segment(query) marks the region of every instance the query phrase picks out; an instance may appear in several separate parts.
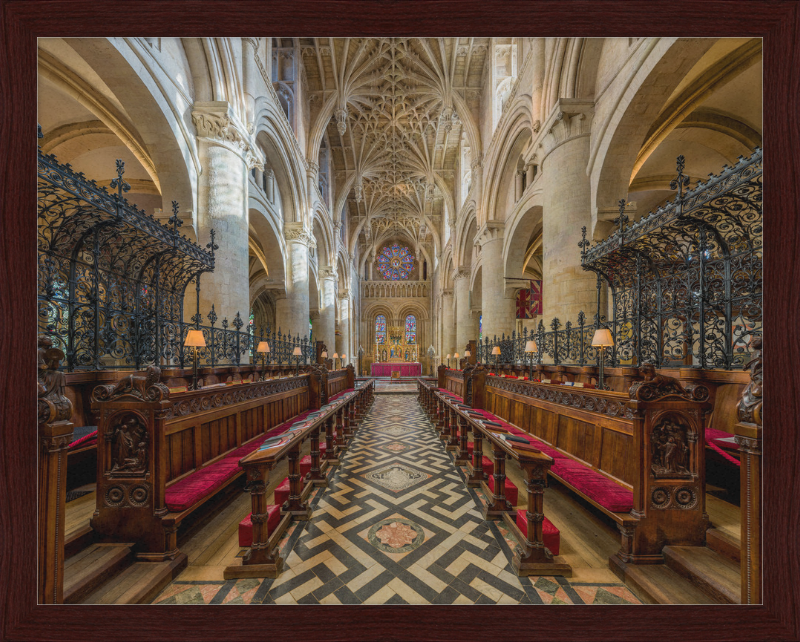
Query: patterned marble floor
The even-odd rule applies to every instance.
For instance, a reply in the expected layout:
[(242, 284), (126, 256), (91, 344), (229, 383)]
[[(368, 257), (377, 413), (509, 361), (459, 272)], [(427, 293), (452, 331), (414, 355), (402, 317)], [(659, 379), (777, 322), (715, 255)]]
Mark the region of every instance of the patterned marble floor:
[(155, 603), (278, 604), (622, 604), (639, 602), (622, 583), (572, 584), (562, 577), (516, 577), (509, 565), (515, 543), (497, 523), (483, 521), (475, 506), (481, 499), (465, 486), (462, 476), (419, 407), (415, 397), (404, 395), (379, 395), (339, 468), (331, 473), (328, 489), (313, 495), (313, 517), (309, 522), (295, 524), (280, 546), (288, 568), (276, 580), (173, 581), (157, 599)]

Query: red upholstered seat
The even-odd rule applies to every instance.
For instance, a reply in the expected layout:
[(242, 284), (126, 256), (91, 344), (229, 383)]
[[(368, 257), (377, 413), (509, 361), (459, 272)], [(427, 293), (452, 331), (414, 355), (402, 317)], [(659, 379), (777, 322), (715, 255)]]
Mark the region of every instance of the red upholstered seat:
[(75, 440), (69, 444), (68, 448), (73, 450), (78, 448), (91, 446), (92, 445), (96, 445), (97, 439), (97, 430), (95, 430), (80, 438)]
[[(511, 504), (513, 506), (517, 505), (518, 501), (518, 490), (514, 483), (506, 477), (504, 485), (504, 493), (506, 498)], [(495, 486), (495, 481), (493, 475), (490, 475), (487, 484), (490, 491), (494, 494)]]
[[(239, 547), (248, 547), (252, 545), (252, 536), (253, 538), (252, 527), (251, 514), (247, 514), (249, 515), (239, 523)], [(271, 533), (276, 529), (279, 524), (281, 519), (280, 510), (280, 506), (276, 505), (267, 505), (267, 512), (268, 516), (267, 523), (268, 532)]]
[(289, 499), (290, 491), (290, 484), (289, 479), (287, 476), (275, 490), (274, 493), (274, 502), (279, 508)]
[(708, 445), (712, 443), (718, 447), (730, 450), (734, 450), (738, 451), (739, 449), (738, 445), (729, 441), (718, 441), (724, 439), (730, 439), (733, 435), (724, 431), (709, 428), (705, 428), (705, 440)]
[(633, 507), (633, 492), (623, 487), (596, 471), (570, 459), (557, 460), (551, 470), (558, 476), (601, 506), (612, 512), (629, 512)]
[(329, 398), (329, 403), (334, 401), (336, 400), (347, 393), (353, 392), (355, 390), (353, 389), (346, 389), (336, 394)]
[(240, 470), (238, 462), (240, 457), (230, 455), (201, 469), (177, 482), (166, 489), (165, 494), (166, 505), (169, 510), (175, 512), (181, 512), (191, 507), (203, 498), (222, 487), (226, 481), (237, 474)]
[[(544, 516), (543, 523), (543, 540), (545, 547), (549, 549), (553, 555), (558, 555), (560, 548), (560, 531)], [(519, 509), (516, 514), (516, 524), (526, 538), (527, 536), (527, 518), (525, 509)]]

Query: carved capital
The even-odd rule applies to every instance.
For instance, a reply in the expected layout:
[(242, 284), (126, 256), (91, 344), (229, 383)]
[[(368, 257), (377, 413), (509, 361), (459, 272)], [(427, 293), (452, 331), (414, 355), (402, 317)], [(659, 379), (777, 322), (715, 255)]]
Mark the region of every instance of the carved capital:
[(541, 138), (539, 146), (542, 150), (541, 156), (543, 160), (554, 149), (568, 141), (590, 134), (594, 110), (594, 103), (589, 101), (574, 99), (566, 99), (562, 98), (558, 102), (543, 126), (544, 134)]
[(346, 300), (350, 298), (350, 290), (348, 289), (344, 289), (339, 291), (338, 296), (340, 300)]
[(250, 168), (259, 164), (263, 166), (264, 160), (263, 155), (256, 145), (252, 145), (252, 133), (245, 125), (238, 121), (227, 101), (195, 102), (192, 114), (192, 120), (197, 132), (197, 137), (210, 143), (222, 146), (236, 153)]
[(442, 292), (442, 296), (450, 296), (452, 297), (454, 292), (452, 288), (447, 288), (449, 289), (443, 289)]
[(318, 269), (318, 274), (320, 279), (334, 279), (335, 277), (334, 270), (330, 267), (322, 267)]
[[(313, 235), (304, 226), (302, 222), (288, 222), (284, 224), (284, 236), (287, 241), (302, 244), (311, 247)], [(316, 246), (315, 241), (312, 246)]]
[(504, 223), (497, 221), (488, 221), (483, 224), (476, 235), (475, 244), (483, 246), (494, 241), (503, 240)]
[(470, 266), (460, 266), (453, 274), (453, 280), (458, 280), (470, 277)]

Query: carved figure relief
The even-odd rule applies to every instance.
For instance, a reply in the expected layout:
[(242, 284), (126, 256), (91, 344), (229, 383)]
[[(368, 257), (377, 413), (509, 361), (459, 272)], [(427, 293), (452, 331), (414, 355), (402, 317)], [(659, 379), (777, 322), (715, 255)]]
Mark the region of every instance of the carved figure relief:
[(762, 417), (761, 419), (763, 387), (762, 338), (756, 336), (751, 343), (754, 350), (753, 357), (747, 366), (750, 370), (750, 382), (747, 386), (744, 391), (738, 407), (738, 415), (739, 421), (753, 424), (762, 425)]
[(148, 437), (146, 429), (137, 416), (133, 414), (128, 414), (118, 420), (111, 430), (112, 456), (110, 474), (126, 473), (130, 475), (142, 475), (147, 471), (148, 451), (147, 453)]
[(665, 419), (653, 429), (651, 436), (652, 456), (651, 470), (656, 478), (669, 477), (691, 477), (689, 466), (688, 428), (671, 419)]

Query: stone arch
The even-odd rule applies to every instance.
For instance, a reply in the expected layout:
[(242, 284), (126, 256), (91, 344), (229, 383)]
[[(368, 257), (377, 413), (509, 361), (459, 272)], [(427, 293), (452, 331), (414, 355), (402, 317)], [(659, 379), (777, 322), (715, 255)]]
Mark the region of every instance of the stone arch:
[(517, 161), (531, 141), (530, 101), (520, 97), (515, 99), (502, 123), (504, 126), (499, 135), (502, 143), (494, 147), (495, 151), (487, 161), (488, 170), (484, 177), (484, 188), (482, 195), (482, 210), (485, 220), (478, 221), (479, 226), (487, 220), (504, 220), (505, 216), (501, 209), (506, 199), (502, 198), (503, 194), (513, 189)]
[(255, 113), (255, 136), (259, 145), (264, 151), (269, 164), (275, 175), (275, 183), (280, 195), (283, 222), (301, 222), (308, 227), (310, 214), (306, 194), (306, 170), (301, 160), (295, 152), (293, 143), (288, 137), (293, 134), (280, 125), (283, 115), (276, 112), (277, 107), (271, 99), (260, 97), (256, 100)]
[(529, 193), (520, 203), (506, 223), (504, 239), (503, 256), (504, 274), (511, 278), (521, 278), (523, 274), (529, 245), (533, 234), (541, 235), (543, 219), (543, 199), (540, 191)]
[(99, 99), (89, 83), (78, 75), (61, 65), (60, 69), (51, 65), (43, 72), (59, 78), (67, 93), (79, 101), (118, 136), (147, 169), (162, 196), (162, 209), (169, 212), (172, 199), (178, 201), (182, 212), (197, 212), (196, 187), (199, 168), (190, 113), (182, 112), (182, 107), (164, 92), (155, 71), (145, 66), (136, 53), (140, 45), (135, 39), (117, 38), (71, 38), (63, 40), (112, 92), (125, 114), (116, 111), (108, 100)]
[(599, 211), (614, 210), (619, 199), (627, 196), (634, 166), (648, 131), (670, 95), (684, 79), (689, 71), (715, 42), (715, 38), (652, 38), (643, 44), (644, 49), (625, 85), (619, 89), (612, 107), (607, 113), (605, 120), (594, 119), (588, 168), (591, 185), (592, 235), (596, 230)]

